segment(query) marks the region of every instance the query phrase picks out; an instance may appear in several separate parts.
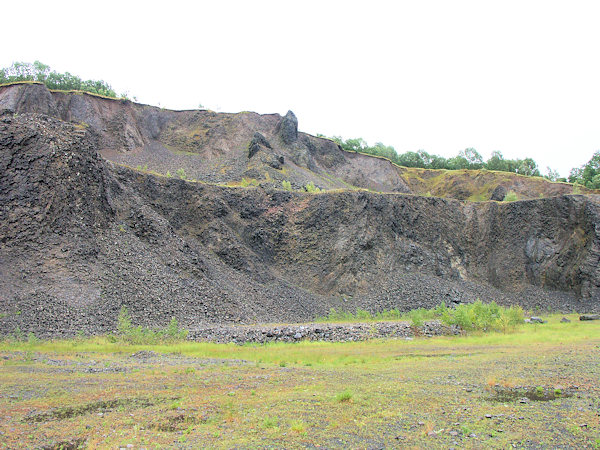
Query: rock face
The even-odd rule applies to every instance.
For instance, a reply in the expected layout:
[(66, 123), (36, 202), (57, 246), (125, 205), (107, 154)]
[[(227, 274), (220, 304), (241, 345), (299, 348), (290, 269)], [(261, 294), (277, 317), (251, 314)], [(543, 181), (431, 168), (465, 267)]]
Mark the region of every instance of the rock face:
[[(392, 308), (404, 309), (481, 300), (568, 311), (598, 312), (600, 308), (600, 196), (574, 195), (506, 203), (467, 203), (452, 199), (348, 190), (317, 195), (263, 187), (240, 189), (163, 177), (124, 167), (100, 157), (104, 145), (128, 142), (87, 124), (66, 121), (46, 114), (14, 113), (16, 102), (0, 118), (0, 334), (12, 332), (15, 328), (45, 336), (83, 332), (99, 333), (114, 329), (119, 309), (126, 304), (136, 324), (164, 327), (173, 316), (186, 328), (226, 323), (286, 322), (309, 321), (333, 308), (353, 311), (358, 307), (374, 312)], [(134, 106), (117, 102), (122, 111), (131, 111), (132, 139), (149, 139), (161, 125), (159, 116), (143, 113), (148, 122), (140, 121)], [(332, 141), (305, 147), (314, 161), (335, 166), (338, 153), (327, 153)], [(278, 155), (265, 145), (249, 162), (245, 153), (250, 137), (236, 155), (243, 164), (261, 164), (262, 155)], [(285, 166), (274, 171), (291, 170), (295, 162), (285, 159)], [(371, 159), (366, 158), (362, 176), (369, 174)], [(275, 134), (277, 121), (266, 119)], [(264, 166), (251, 166), (259, 174)]]
[[(28, 83), (0, 86), (0, 110), (11, 114), (39, 113), (77, 124), (95, 135), (97, 149), (103, 157), (116, 163), (164, 174), (184, 169), (187, 178), (222, 184), (239, 184), (244, 177), (261, 186), (280, 187), (284, 181), (299, 189), (312, 182), (325, 190), (350, 189), (366, 189), (379, 192), (412, 193), (450, 198), (488, 200), (498, 186), (515, 192), (520, 199), (547, 197), (573, 193), (573, 187), (565, 183), (551, 183), (540, 178), (527, 178), (513, 174), (490, 171), (441, 171), (399, 167), (382, 158), (344, 151), (333, 141), (299, 132), (297, 119), (290, 110), (283, 118), (277, 114), (263, 115), (247, 112), (232, 114), (203, 110), (191, 111), (172, 111), (125, 100), (108, 99), (84, 93), (50, 92), (41, 84)], [(256, 140), (256, 132), (265, 139)], [(249, 158), (239, 158), (243, 151)], [(260, 150), (261, 158), (253, 157)], [(282, 158), (286, 164), (284, 172)]]

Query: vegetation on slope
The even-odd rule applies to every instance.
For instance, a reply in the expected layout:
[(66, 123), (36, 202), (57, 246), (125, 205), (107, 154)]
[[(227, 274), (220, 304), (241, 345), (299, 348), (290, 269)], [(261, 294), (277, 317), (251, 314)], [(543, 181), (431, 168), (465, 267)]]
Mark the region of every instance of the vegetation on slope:
[(7, 68), (0, 69), (0, 85), (26, 81), (44, 83), (49, 89), (56, 90), (71, 90), (82, 91), (113, 98), (117, 98), (117, 94), (109, 84), (101, 80), (83, 80), (79, 77), (68, 72), (60, 73), (51, 70), (50, 66), (44, 64), (39, 61), (35, 61), (34, 63), (16, 62)]
[[(459, 152), (457, 156), (450, 158), (430, 154), (423, 150), (398, 154), (394, 147), (385, 145), (379, 142), (372, 146), (368, 145), (362, 138), (345, 139), (336, 136), (331, 139), (340, 145), (344, 150), (384, 157), (401, 166), (414, 168), (455, 170), (468, 169), (474, 170), (481, 169), (508, 172), (530, 176), (541, 176), (538, 165), (532, 158), (516, 159), (505, 159), (500, 151), (495, 151), (486, 162), (475, 148), (468, 148)], [(548, 167), (548, 174), (543, 176), (552, 181), (568, 181), (564, 178), (560, 178), (557, 172)]]
[(572, 169), (569, 176), (569, 182), (580, 184), (591, 189), (600, 189), (600, 151), (597, 151), (587, 163), (581, 167)]

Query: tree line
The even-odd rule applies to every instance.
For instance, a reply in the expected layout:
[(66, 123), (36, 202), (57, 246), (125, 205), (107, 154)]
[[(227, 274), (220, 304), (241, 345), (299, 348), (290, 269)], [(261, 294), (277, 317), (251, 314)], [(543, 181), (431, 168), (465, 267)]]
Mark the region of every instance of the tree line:
[[(484, 160), (481, 154), (474, 148), (468, 148), (459, 152), (456, 156), (447, 158), (421, 150), (414, 152), (397, 153), (394, 147), (385, 145), (379, 142), (372, 146), (368, 145), (362, 138), (354, 138), (345, 140), (338, 136), (330, 138), (347, 151), (363, 153), (386, 158), (400, 166), (431, 169), (445, 169), (449, 170), (468, 169), (483, 169), (508, 172), (529, 176), (541, 176), (552, 181), (558, 181), (576, 183), (592, 189), (600, 189), (600, 151), (597, 151), (589, 161), (581, 167), (572, 169), (568, 178), (560, 177), (557, 171), (547, 168), (547, 174), (541, 175), (538, 165), (532, 158), (516, 159), (505, 159), (500, 151), (494, 151), (489, 159)], [(325, 137), (323, 134), (318, 137)]]
[(15, 62), (9, 68), (0, 69), (0, 84), (12, 83), (22, 81), (31, 81), (43, 83), (50, 89), (57, 90), (72, 90), (83, 91), (114, 98), (117, 98), (117, 94), (109, 84), (101, 80), (83, 80), (79, 77), (68, 72), (61, 73), (51, 70), (50, 66), (44, 64), (39, 61), (33, 63), (19, 62)]

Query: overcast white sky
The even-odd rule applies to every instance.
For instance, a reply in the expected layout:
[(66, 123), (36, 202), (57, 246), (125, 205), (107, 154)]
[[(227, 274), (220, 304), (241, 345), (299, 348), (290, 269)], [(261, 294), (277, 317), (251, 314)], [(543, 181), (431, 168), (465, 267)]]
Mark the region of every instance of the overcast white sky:
[(316, 1), (118, 1), (72, 1), (8, 2), (2, 5), (3, 43), (0, 49), (0, 67), (7, 67), (15, 61), (41, 61), (60, 72), (68, 71), (85, 79), (104, 79), (119, 92), (127, 91), (141, 102), (176, 109), (197, 108), (199, 104), (219, 111), (296, 112), (301, 131), (361, 138), (372, 144), (378, 141), (394, 146), (398, 152), (422, 150), (451, 157), (466, 147), (474, 147), (486, 158), (496, 149), (509, 158), (532, 156), (544, 172), (547, 165), (566, 176), (571, 168), (585, 164), (600, 147), (600, 0), (512, 0)]

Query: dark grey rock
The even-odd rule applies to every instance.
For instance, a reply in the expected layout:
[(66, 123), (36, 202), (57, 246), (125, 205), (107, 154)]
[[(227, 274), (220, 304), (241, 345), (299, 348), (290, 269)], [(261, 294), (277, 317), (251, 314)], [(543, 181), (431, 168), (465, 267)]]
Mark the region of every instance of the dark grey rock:
[(248, 148), (248, 159), (252, 158), (262, 147), (270, 149), (272, 148), (271, 145), (265, 137), (259, 132), (255, 132), (251, 141)]
[(569, 323), (572, 321), (568, 319), (569, 318), (563, 317), (562, 317), (560, 321), (562, 323)]
[(279, 132), (282, 139), (285, 144), (291, 144), (297, 141), (298, 137), (298, 121), (295, 115), (292, 111), (288, 111), (286, 115), (282, 118), (279, 124)]
[(532, 323), (540, 323), (542, 324), (547, 322), (542, 319), (542, 318), (535, 316), (533, 316), (529, 318), (531, 324)]
[(506, 196), (507, 192), (507, 190), (504, 186), (500, 185), (498, 185), (494, 190), (491, 195), (490, 200), (499, 201), (503, 201)]
[(584, 315), (580, 315), (579, 320), (582, 321), (600, 320), (600, 314), (582, 314)]

